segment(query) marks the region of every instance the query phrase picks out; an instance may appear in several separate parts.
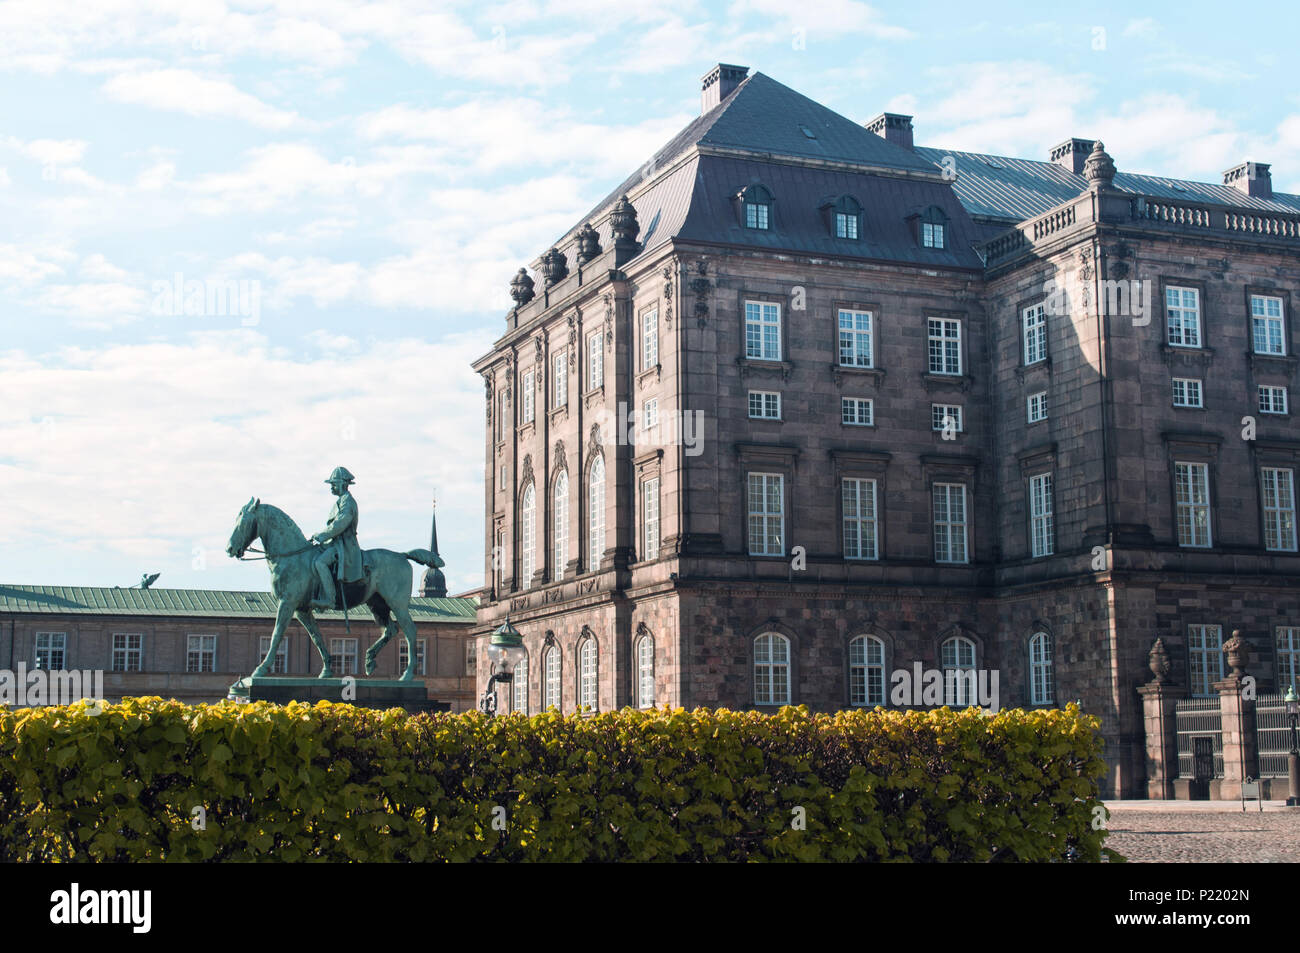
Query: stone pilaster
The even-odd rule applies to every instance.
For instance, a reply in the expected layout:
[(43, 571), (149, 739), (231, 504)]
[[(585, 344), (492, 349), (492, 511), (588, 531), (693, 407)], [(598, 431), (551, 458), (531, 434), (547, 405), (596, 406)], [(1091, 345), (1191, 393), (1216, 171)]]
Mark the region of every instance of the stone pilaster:
[(1185, 696), (1185, 690), (1157, 679), (1136, 689), (1143, 699), (1146, 756), (1147, 798), (1164, 800), (1175, 798), (1174, 781), (1178, 774), (1175, 713), (1175, 702)]
[(1255, 705), (1253, 697), (1245, 698), (1243, 692), (1244, 678), (1239, 675), (1230, 675), (1212, 686), (1219, 692), (1224, 773), (1218, 787), (1218, 799), (1238, 799), (1241, 795), (1241, 786), (1245, 777), (1258, 777), (1255, 726)]

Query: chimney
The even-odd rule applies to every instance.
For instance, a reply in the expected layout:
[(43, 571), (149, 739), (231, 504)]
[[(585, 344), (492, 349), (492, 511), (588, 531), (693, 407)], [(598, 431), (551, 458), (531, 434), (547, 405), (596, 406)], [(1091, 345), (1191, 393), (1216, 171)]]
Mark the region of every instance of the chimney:
[(1050, 155), (1050, 161), (1075, 174), (1082, 174), (1085, 163), (1094, 146), (1094, 139), (1070, 138), (1052, 148)]
[(749, 67), (727, 64), (718, 64), (702, 77), (701, 104), (703, 114), (708, 112), (726, 99), (747, 76)]
[(893, 143), (909, 150), (914, 150), (912, 116), (888, 113), (882, 113), (865, 124), (868, 131), (873, 133)]
[(1224, 172), (1223, 177), (1224, 185), (1231, 186), (1252, 197), (1267, 199), (1272, 198), (1271, 173), (1269, 164), (1246, 161)]

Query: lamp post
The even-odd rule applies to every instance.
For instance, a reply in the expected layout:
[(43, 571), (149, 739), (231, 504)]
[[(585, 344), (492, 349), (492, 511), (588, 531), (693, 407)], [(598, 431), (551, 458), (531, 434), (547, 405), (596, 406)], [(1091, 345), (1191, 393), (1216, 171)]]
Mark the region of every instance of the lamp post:
[(498, 705), (496, 682), (512, 684), (515, 668), (525, 655), (522, 635), (511, 625), (507, 616), (503, 622), (492, 634), (487, 649), (487, 653), (491, 668), (491, 674), (480, 701), (480, 710), (489, 715), (495, 715)]
[(1284, 698), (1286, 713), (1290, 722), (1291, 732), (1291, 747), (1288, 760), (1289, 772), (1289, 795), (1286, 802), (1287, 806), (1294, 807), (1300, 806), (1300, 749), (1297, 745), (1297, 722), (1300, 718), (1300, 697), (1296, 696), (1294, 682)]

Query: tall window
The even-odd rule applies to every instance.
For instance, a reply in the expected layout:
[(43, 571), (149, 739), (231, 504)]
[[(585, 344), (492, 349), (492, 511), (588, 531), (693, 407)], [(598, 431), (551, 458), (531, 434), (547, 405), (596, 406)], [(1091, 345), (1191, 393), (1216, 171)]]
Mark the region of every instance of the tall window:
[(1208, 470), (1208, 464), (1175, 462), (1175, 475), (1176, 522), (1179, 546), (1187, 547), (1207, 547), (1211, 546)]
[(783, 528), (783, 475), (767, 473), (748, 473), (748, 513), (749, 551), (750, 555), (777, 556), (784, 554)]
[(142, 634), (113, 634), (112, 663), (112, 672), (142, 671)]
[(842, 480), (843, 541), (845, 558), (873, 560), (878, 558), (877, 543), (876, 481), (872, 479), (846, 478)]
[(762, 302), (746, 301), (745, 306), (745, 315), (746, 357), (750, 359), (780, 361), (781, 357), (780, 326), (780, 308), (778, 304)]
[(1279, 551), (1297, 551), (1296, 513), (1293, 473), (1292, 469), (1273, 468), (1261, 468), (1261, 474), (1265, 545), (1267, 549)]
[(1285, 355), (1285, 341), (1283, 333), (1282, 299), (1280, 297), (1252, 295), (1251, 300), (1253, 343), (1255, 354)]
[(660, 509), (659, 478), (655, 477), (645, 481), (643, 485), (643, 558), (647, 560), (657, 559), (659, 554), (660, 540)]
[(1201, 333), (1199, 299), (1199, 292), (1196, 288), (1168, 287), (1166, 291), (1166, 303), (1168, 343), (1173, 346), (1199, 348), (1201, 344)]
[(1197, 408), (1203, 408), (1202, 383), (1201, 379), (1188, 379), (1172, 378), (1172, 402), (1174, 407)]
[(521, 588), (530, 588), (536, 569), (536, 554), (535, 550), (536, 532), (536, 498), (535, 487), (531, 482), (524, 492), (521, 509), (520, 536), (521, 551), (520, 556)]
[(529, 667), (528, 658), (525, 654), (516, 664), (511, 685), (511, 711), (528, 715), (528, 687)]
[(187, 635), (187, 656), (186, 671), (192, 673), (214, 672), (215, 668), (216, 635)]
[(778, 633), (765, 633), (755, 638), (754, 649), (755, 705), (790, 705), (790, 656), (788, 639)]
[(656, 308), (642, 314), (642, 361), (641, 370), (647, 370), (656, 366), (659, 362), (657, 312)]
[(849, 674), (850, 704), (854, 706), (883, 706), (885, 702), (885, 662), (884, 643), (874, 636), (857, 636), (849, 642)]
[(636, 685), (636, 708), (651, 708), (655, 706), (654, 693), (654, 642), (652, 636), (644, 635), (637, 640), (635, 653), (637, 674)]
[(968, 706), (977, 704), (977, 690), (975, 674), (975, 647), (973, 641), (959, 636), (946, 640), (941, 647), (941, 663), (944, 681), (944, 704), (950, 706)]
[(559, 408), (567, 405), (567, 385), (568, 381), (567, 358), (564, 350), (560, 350), (553, 357), (553, 408)]
[(1030, 700), (1032, 705), (1045, 705), (1054, 703), (1054, 681), (1052, 643), (1050, 636), (1043, 631), (1032, 635), (1029, 644), (1030, 666)]
[(543, 709), (554, 707), (558, 710), (561, 706), (561, 658), (559, 648), (551, 645), (544, 654), (544, 680), (542, 705)]
[(522, 376), (520, 408), (521, 406), (521, 423), (534, 422), (534, 403), (535, 369), (530, 367)]
[(588, 389), (594, 389), (603, 386), (603, 333), (598, 332), (588, 337)]
[(744, 206), (745, 224), (746, 228), (765, 230), (770, 228), (771, 195), (764, 187), (755, 185), (748, 188), (741, 194)]
[(567, 473), (561, 472), (555, 481), (552, 514), (553, 561), (552, 576), (557, 581), (563, 577), (568, 561), (569, 521), (569, 490)]
[(1191, 695), (1199, 697), (1211, 697), (1217, 694), (1212, 686), (1223, 677), (1222, 627), (1218, 625), (1193, 625), (1188, 628), (1188, 635)]
[(1029, 483), (1031, 526), (1031, 549), (1033, 558), (1051, 555), (1054, 551), (1053, 480), (1052, 473), (1031, 476)]
[(335, 673), (339, 676), (357, 674), (358, 638), (333, 638), (330, 643), (330, 653)]
[(966, 513), (965, 484), (935, 483), (933, 490), (933, 506), (935, 549), (936, 562), (967, 563)]
[(508, 392), (503, 389), (497, 392), (497, 411), (495, 420), (496, 440), (499, 442), (504, 440), (509, 426), (508, 413), (509, 409)]
[(582, 641), (579, 650), (579, 705), (594, 711), (598, 709), (598, 647), (595, 639), (589, 636)]
[[(416, 639), (416, 674), (422, 676), (426, 675), (426, 639)], [(397, 639), (398, 653), (398, 672), (405, 672), (409, 659), (409, 654), (405, 638), (401, 637)]]
[(597, 456), (590, 468), (588, 500), (589, 506), (588, 555), (587, 570), (592, 571), (599, 569), (605, 549), (605, 468), (602, 456)]
[(37, 633), (35, 639), (35, 656), (34, 660), (36, 667), (49, 671), (60, 671), (66, 669), (66, 633)]
[[(288, 637), (282, 637), (271, 664), (271, 674), (284, 674), (288, 672)], [(268, 635), (259, 637), (259, 648), (258, 652), (259, 660), (266, 657), (270, 647), (272, 637)]]
[(1045, 360), (1047, 355), (1047, 336), (1045, 306), (1040, 303), (1022, 311), (1022, 326), (1024, 346), (1024, 364), (1029, 365)]
[(956, 319), (928, 318), (928, 337), (929, 371), (934, 374), (957, 375), (962, 374), (961, 349), (961, 321)]
[(869, 368), (873, 366), (872, 329), (872, 316), (870, 312), (846, 310), (841, 309), (838, 313), (839, 327), (839, 364), (845, 366)]
[(1300, 692), (1300, 627), (1277, 627), (1276, 638), (1278, 669), (1278, 684), (1279, 690), (1290, 686)]

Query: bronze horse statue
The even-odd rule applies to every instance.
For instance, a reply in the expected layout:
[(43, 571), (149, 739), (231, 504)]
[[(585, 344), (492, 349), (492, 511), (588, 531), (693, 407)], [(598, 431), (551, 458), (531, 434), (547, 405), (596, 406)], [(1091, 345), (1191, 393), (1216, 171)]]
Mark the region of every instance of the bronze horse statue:
[[(252, 673), (254, 677), (267, 675), (291, 616), (297, 619), (307, 632), (323, 661), (319, 678), (334, 678), (331, 658), (310, 607), (316, 575), (312, 565), (319, 546), (309, 541), (290, 517), (276, 507), (252, 497), (239, 513), (226, 553), (241, 560), (253, 541), (260, 539), (271, 576), (271, 589), (278, 602), (277, 615), (268, 652)], [(372, 674), (378, 652), (395, 635), (398, 625), (406, 639), (408, 662), (400, 680), (413, 680), (417, 661), (415, 626), (409, 612), (414, 577), (409, 561), (442, 568), (444, 560), (428, 550), (416, 549), (403, 553), (377, 549), (363, 552), (367, 575), (361, 583), (339, 587), (338, 599), (350, 608), (366, 604), (383, 633), (365, 652), (365, 674)]]

